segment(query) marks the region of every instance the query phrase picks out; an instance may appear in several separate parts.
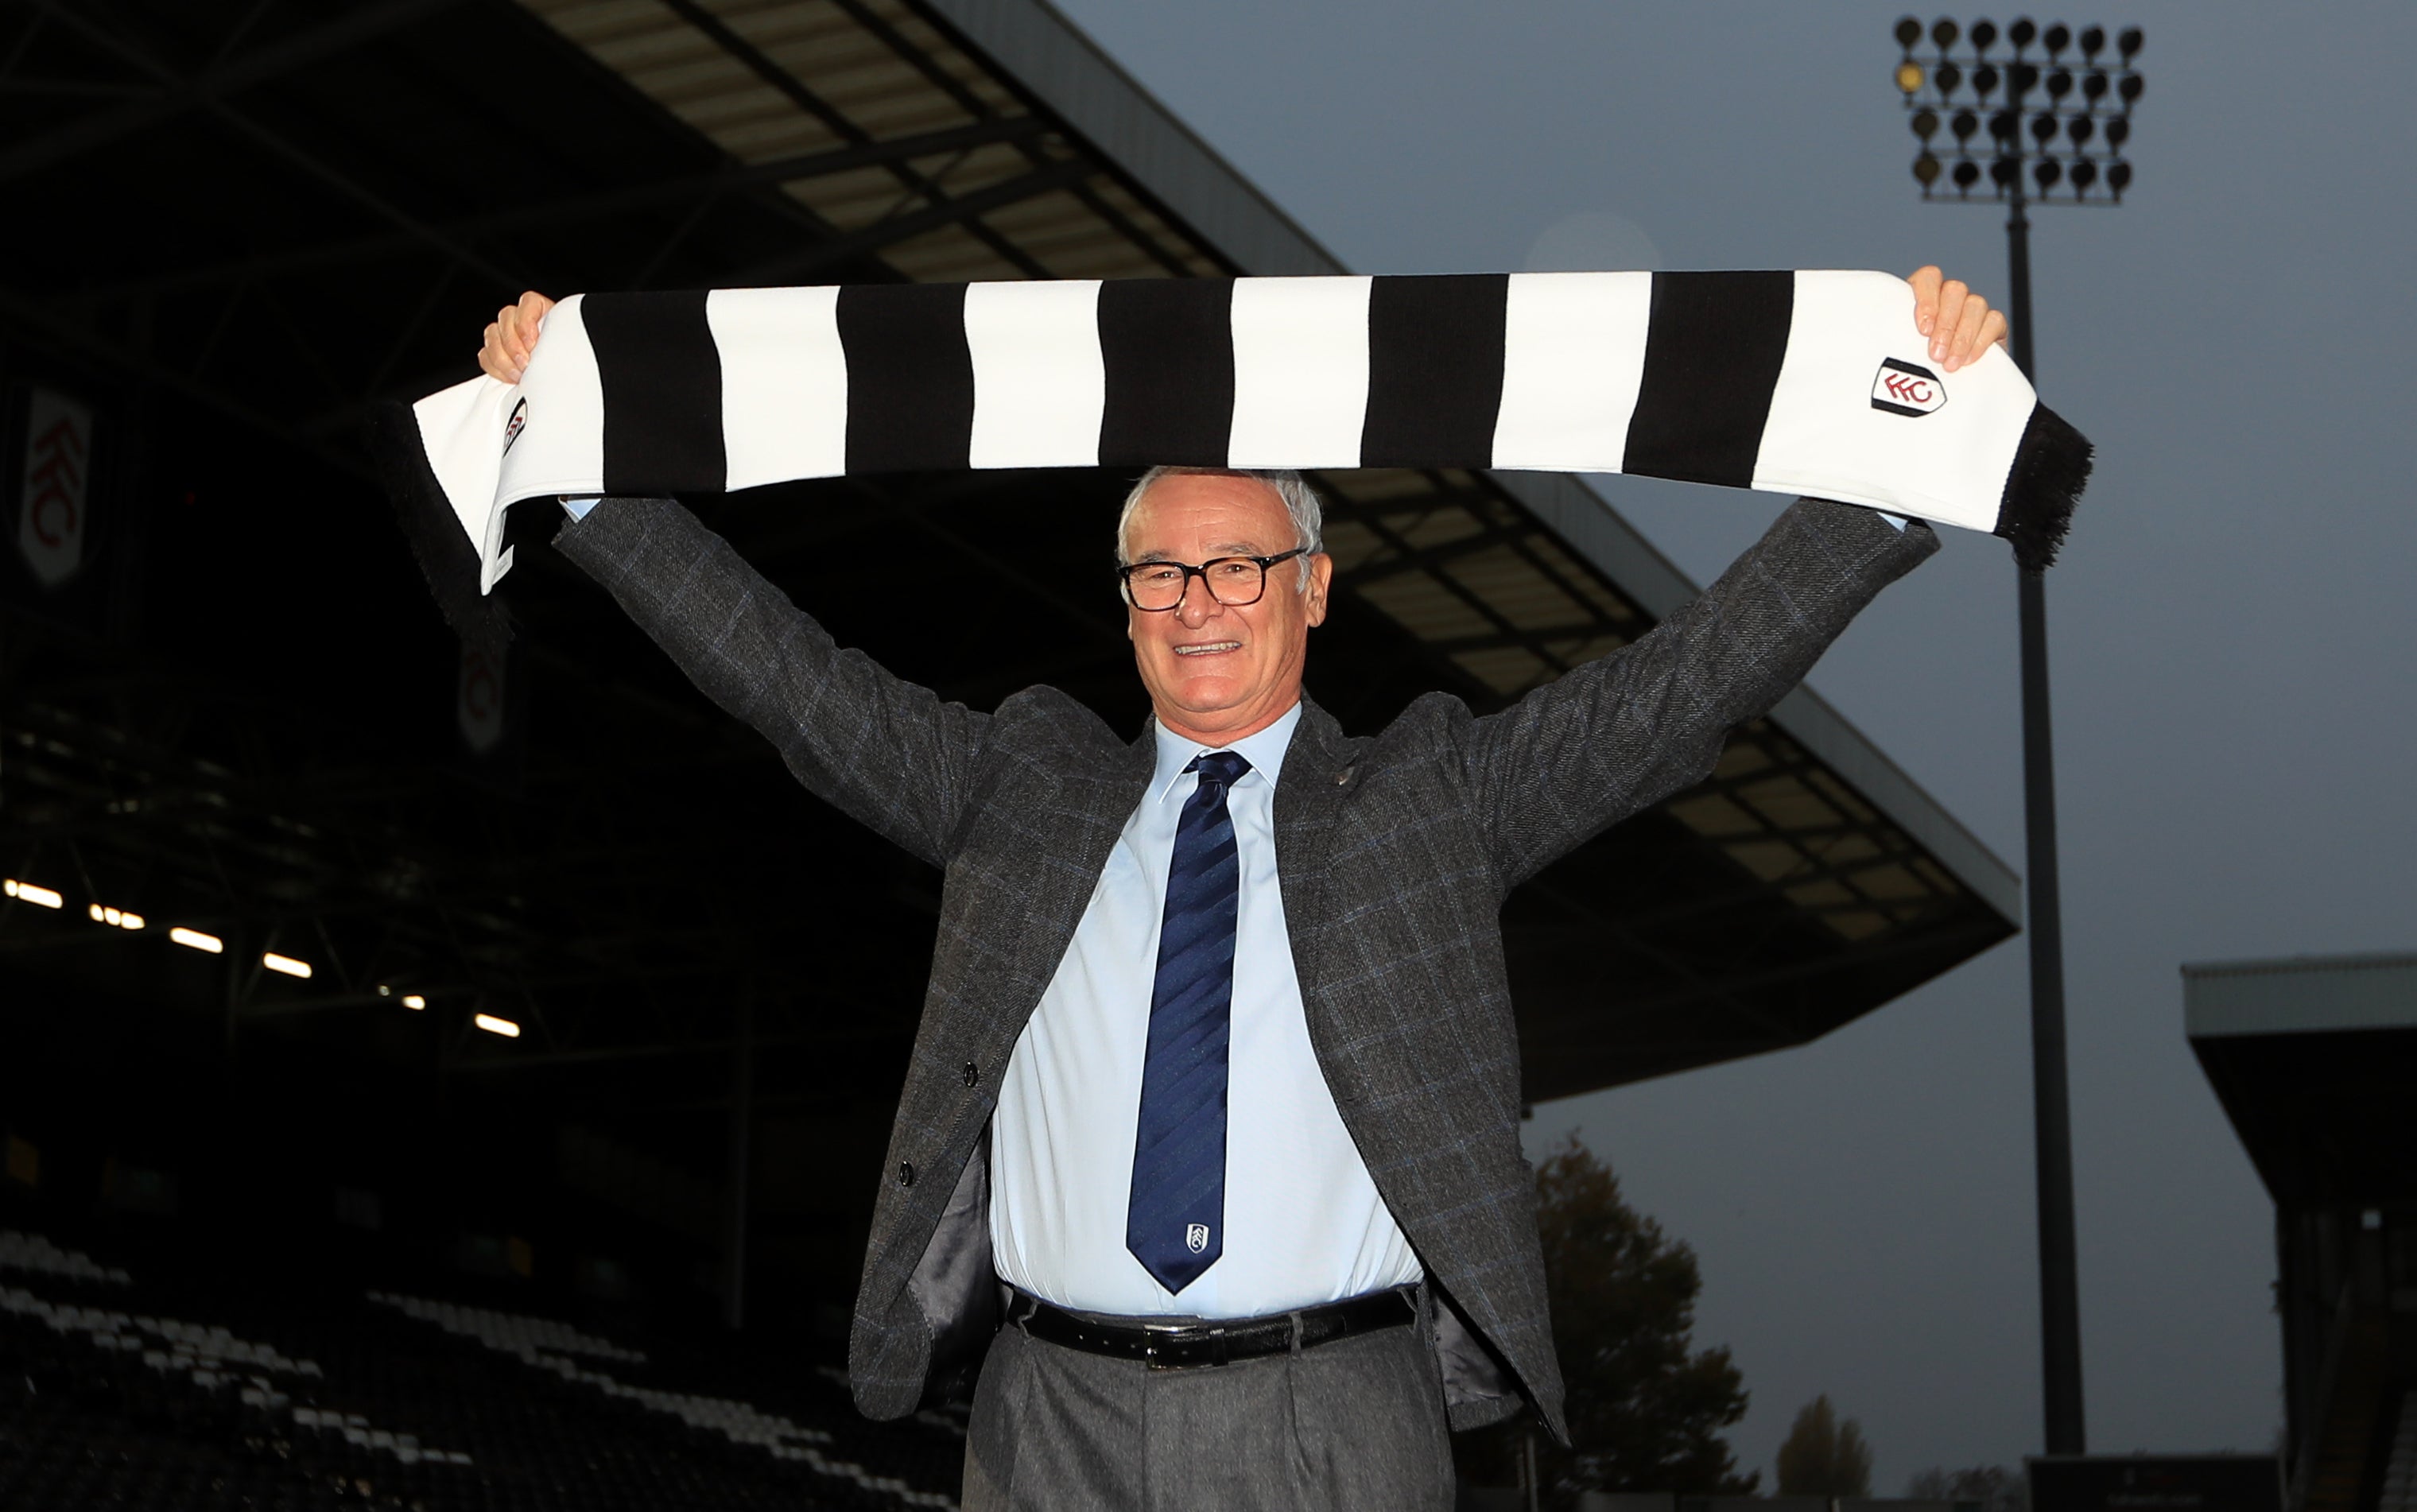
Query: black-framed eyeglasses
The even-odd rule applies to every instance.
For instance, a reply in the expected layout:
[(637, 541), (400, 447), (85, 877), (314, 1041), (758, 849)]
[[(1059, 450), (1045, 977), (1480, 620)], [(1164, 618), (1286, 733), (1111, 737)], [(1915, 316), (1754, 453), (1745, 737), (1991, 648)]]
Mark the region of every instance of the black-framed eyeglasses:
[(1179, 606), (1193, 576), (1199, 577), (1215, 601), (1226, 607), (1244, 607), (1258, 601), (1264, 595), (1268, 568), (1303, 554), (1308, 547), (1300, 547), (1269, 556), (1231, 556), (1216, 558), (1198, 565), (1155, 561), (1133, 564), (1117, 568), (1125, 597), (1135, 609), (1147, 612), (1168, 612)]

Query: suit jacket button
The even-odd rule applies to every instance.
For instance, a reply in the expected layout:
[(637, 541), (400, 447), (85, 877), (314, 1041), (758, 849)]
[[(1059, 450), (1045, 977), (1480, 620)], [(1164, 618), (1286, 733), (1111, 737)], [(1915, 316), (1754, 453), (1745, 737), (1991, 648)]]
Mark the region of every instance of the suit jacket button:
[(967, 1088), (977, 1087), (980, 1079), (980, 1072), (977, 1064), (969, 1061), (962, 1068), (962, 1081)]
[(916, 1176), (915, 1167), (911, 1161), (901, 1161), (898, 1167), (897, 1177), (901, 1188), (912, 1188)]

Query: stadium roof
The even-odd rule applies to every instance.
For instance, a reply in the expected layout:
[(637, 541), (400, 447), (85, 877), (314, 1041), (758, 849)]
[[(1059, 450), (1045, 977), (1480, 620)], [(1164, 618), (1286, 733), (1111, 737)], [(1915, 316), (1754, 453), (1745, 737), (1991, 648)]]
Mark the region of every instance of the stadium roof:
[[(356, 438), (365, 405), (463, 377), (472, 333), (513, 291), (814, 281), (1318, 273), (1340, 265), (1054, 11), (1033, 0), (406, 0), (265, 7), (227, 0), (42, 3), (2, 42), (0, 186), (42, 231), (0, 248), (0, 355), (8, 372), (84, 396), (99, 410), (122, 557), (106, 606), (62, 631), (38, 594), (10, 637), (0, 866), (69, 896), (61, 915), (0, 905), (0, 958), (57, 979), (174, 998), (342, 1050), (349, 1021), (416, 990), (432, 1004), (404, 1042), (459, 1072), (646, 1066), (645, 1097), (684, 1096), (661, 1066), (689, 1061), (703, 1096), (738, 1040), (789, 1055), (775, 1081), (895, 1084), (930, 936), (931, 880), (794, 793), (768, 749), (709, 711), (565, 567), (515, 574), (524, 651), (507, 674), (519, 709), (500, 756), (465, 758), (443, 711), (462, 672), (371, 503)], [(1805, 1042), (2012, 934), (2020, 903), (2014, 875), (1825, 703), (1802, 689), (1739, 733), (1711, 779), (1557, 864), (1504, 912), (1532, 1097), (1559, 1096)], [(1142, 709), (1102, 564), (1114, 476), (1011, 474), (849, 480), (769, 490), (712, 506), (712, 522), (844, 639), (970, 703), (1051, 680), (1136, 729)], [(1312, 664), (1311, 690), (1356, 730), (1438, 686), (1486, 710), (1639, 636), (1695, 589), (1576, 479), (1434, 469), (1328, 474), (1337, 604)], [(236, 944), (219, 962), (90, 926), (87, 901), (194, 922)], [(308, 984), (260, 970), (269, 948), (322, 963)], [(986, 617), (1025, 630), (1011, 649), (952, 632)], [(481, 1009), (525, 1022), (509, 1045), (467, 1027)], [(953, 585), (948, 616), (918, 598), (935, 575)]]
[(2417, 1200), (2417, 1172), (2408, 1157), (2417, 1144), (2417, 955), (2357, 955), (2183, 965), (2186, 1030), (2193, 1049), (2266, 1186), (2278, 1203), (2358, 1205)]

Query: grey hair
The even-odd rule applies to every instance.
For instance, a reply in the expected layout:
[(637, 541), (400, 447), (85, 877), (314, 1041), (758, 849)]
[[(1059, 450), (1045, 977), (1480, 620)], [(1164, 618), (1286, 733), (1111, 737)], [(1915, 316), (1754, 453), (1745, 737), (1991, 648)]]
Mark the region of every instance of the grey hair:
[(1159, 481), (1171, 476), (1217, 476), (1253, 478), (1266, 484), (1282, 502), (1295, 527), (1297, 544), (1304, 552), (1300, 560), (1299, 591), (1306, 593), (1312, 583), (1309, 556), (1322, 552), (1322, 507), (1317, 495), (1298, 472), (1162, 465), (1150, 468), (1139, 478), (1123, 501), (1117, 527), (1117, 555), (1119, 566), (1130, 565), (1128, 543), (1131, 523), (1147, 492)]

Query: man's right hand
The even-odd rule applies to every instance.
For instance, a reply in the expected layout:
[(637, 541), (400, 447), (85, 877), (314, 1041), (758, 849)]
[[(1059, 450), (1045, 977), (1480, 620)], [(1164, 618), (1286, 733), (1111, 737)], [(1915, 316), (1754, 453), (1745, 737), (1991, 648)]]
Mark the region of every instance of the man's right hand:
[(555, 301), (532, 290), (524, 294), (517, 304), (500, 310), (496, 319), (486, 327), (479, 359), (482, 371), (507, 384), (518, 384), (539, 340), (540, 319), (554, 307)]

